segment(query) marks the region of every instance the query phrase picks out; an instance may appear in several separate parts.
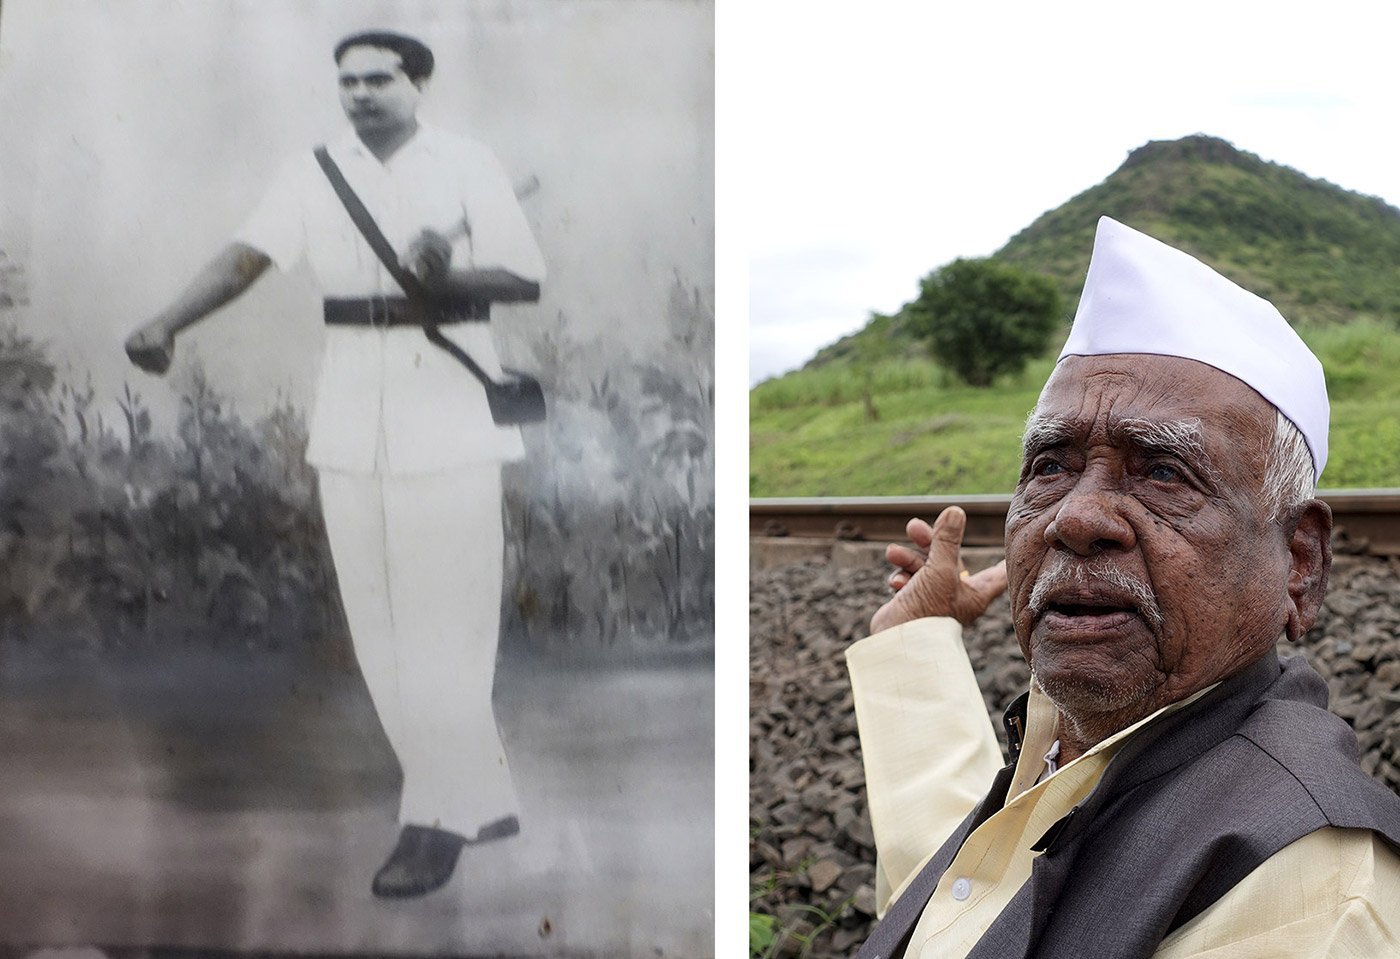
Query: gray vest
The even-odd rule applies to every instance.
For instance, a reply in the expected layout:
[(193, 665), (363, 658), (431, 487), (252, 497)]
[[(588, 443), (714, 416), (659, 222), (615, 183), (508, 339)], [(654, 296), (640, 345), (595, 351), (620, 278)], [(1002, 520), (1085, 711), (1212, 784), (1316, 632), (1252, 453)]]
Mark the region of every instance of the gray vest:
[[(972, 950), (968, 959), (1011, 959), (1015, 957), (1123, 959), (1150, 956), (1165, 936), (1202, 912), (1269, 857), (1296, 840), (1326, 826), (1373, 830), (1400, 851), (1400, 798), (1360, 771), (1355, 735), (1343, 720), (1326, 711), (1327, 685), (1300, 657), (1282, 661), (1272, 652), (1196, 701), (1127, 739), (1092, 792), (1031, 847), (1039, 852), (1030, 876)], [(1026, 705), (1025, 694), (1007, 710), (1006, 723), (1012, 746), (1011, 763), (998, 773), (987, 796), (927, 864), (873, 932), (857, 959), (890, 959), (900, 956), (936, 885), (971, 832), (1003, 806), (1019, 752)]]

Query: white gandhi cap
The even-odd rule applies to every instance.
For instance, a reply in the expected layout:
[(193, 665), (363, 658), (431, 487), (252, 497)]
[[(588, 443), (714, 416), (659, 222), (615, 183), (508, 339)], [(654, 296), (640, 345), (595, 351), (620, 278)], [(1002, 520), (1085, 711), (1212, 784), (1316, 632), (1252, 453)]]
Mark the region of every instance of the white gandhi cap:
[(1100, 218), (1086, 280), (1071, 332), (1060, 355), (1155, 354), (1182, 357), (1208, 364), (1243, 381), (1266, 399), (1298, 428), (1311, 451), (1316, 477), (1321, 474), (1327, 458), (1329, 403), (1321, 364), (1271, 303), (1241, 288), (1191, 256), (1104, 216)]

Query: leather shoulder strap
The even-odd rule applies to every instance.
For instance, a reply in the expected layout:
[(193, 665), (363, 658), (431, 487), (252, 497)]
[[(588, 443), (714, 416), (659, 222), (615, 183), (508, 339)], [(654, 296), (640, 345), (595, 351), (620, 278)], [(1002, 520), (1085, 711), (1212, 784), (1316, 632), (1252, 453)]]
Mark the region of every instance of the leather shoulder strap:
[(316, 159), (349, 215), (373, 251), (394, 279), (411, 298), (423, 300), (430, 298), (419, 280), (399, 264), (396, 254), (368, 210), (350, 185), (324, 145), (315, 148), (314, 154)]
[(451, 355), (488, 388), (497, 385), (473, 358), (443, 334), (434, 319), (435, 310), (431, 305), (431, 297), (416, 276), (402, 267), (394, 250), (363, 203), (350, 185), (324, 145), (320, 145), (314, 149), (314, 156), (352, 220), (382, 264), (409, 297), (426, 307), (423, 322), (423, 330), (428, 340)]

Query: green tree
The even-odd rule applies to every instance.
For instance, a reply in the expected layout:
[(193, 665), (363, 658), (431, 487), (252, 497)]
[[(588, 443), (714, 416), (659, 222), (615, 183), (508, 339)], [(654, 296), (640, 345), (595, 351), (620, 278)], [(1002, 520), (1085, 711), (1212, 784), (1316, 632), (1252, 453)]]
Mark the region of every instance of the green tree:
[(902, 316), (910, 332), (925, 340), (934, 359), (971, 386), (989, 386), (1000, 374), (1020, 371), (1027, 360), (1045, 349), (1064, 312), (1064, 301), (1055, 283), (1050, 279), (992, 259), (957, 259), (923, 278), (919, 297), (904, 307)]

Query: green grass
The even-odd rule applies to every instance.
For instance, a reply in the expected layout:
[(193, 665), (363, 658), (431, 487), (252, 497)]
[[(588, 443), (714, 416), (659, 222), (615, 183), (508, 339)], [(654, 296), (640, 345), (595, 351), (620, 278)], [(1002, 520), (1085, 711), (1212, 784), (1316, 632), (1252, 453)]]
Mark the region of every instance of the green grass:
[(814, 367), (803, 371), (801, 375), (789, 375), (767, 382), (753, 392), (750, 405), (754, 410), (774, 411), (859, 402), (867, 387), (873, 394), (895, 394), (932, 388), (943, 389), (954, 383), (953, 378), (939, 367), (924, 360), (894, 359), (871, 365), (853, 367), (845, 364)]
[[(750, 394), (750, 494), (755, 497), (1007, 493), (1015, 486), (1022, 426), (1054, 364), (1050, 358), (1034, 361), (1023, 373), (982, 391), (954, 383), (931, 363), (895, 359), (864, 368), (830, 366), (800, 371), (756, 387)], [(1360, 320), (1346, 325), (1300, 329), (1300, 333), (1322, 360), (1328, 378), (1332, 407), (1329, 461), (1321, 483), (1328, 488), (1400, 486), (1400, 332), (1374, 320)], [(878, 419), (869, 420), (863, 394), (867, 382)]]
[(1331, 399), (1330, 457), (1321, 481), (1325, 487), (1400, 487), (1400, 374), (1400, 333), (1372, 321), (1339, 326), (1302, 334), (1323, 361)]

